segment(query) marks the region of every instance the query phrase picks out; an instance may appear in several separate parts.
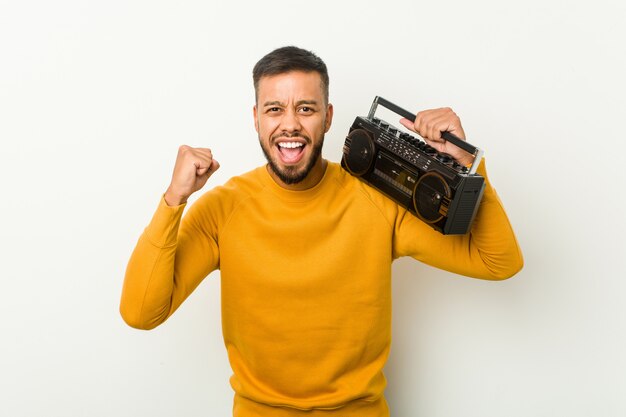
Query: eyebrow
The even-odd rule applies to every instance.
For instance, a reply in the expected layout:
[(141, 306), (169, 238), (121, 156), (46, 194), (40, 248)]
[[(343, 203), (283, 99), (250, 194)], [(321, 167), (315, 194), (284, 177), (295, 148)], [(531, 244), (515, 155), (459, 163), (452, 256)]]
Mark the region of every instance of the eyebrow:
[[(287, 106), (283, 103), (279, 101), (268, 101), (263, 104), (264, 107), (271, 106), (279, 106), (283, 107)], [(313, 100), (300, 100), (295, 103), (296, 105), (297, 106), (305, 104), (312, 105), (317, 105), (318, 103), (317, 101)]]

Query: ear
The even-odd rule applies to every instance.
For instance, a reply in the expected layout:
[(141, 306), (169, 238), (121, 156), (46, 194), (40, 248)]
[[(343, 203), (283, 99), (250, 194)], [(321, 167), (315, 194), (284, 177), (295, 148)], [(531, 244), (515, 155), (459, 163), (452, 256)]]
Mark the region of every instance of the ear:
[(256, 103), (253, 108), (254, 125), (255, 129), (257, 132), (257, 134), (259, 130), (258, 125), (258, 119), (257, 108)]
[(333, 105), (329, 103), (327, 106), (326, 112), (326, 116), (325, 133), (327, 133), (331, 127), (333, 115)]

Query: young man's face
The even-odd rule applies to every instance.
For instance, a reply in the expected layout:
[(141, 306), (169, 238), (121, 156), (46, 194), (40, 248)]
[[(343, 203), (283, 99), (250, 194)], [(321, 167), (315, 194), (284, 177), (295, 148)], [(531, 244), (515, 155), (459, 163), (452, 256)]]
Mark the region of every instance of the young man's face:
[(323, 174), (323, 166), (321, 152), (325, 133), (329, 130), (333, 115), (332, 105), (325, 103), (323, 90), (319, 73), (313, 72), (292, 71), (284, 74), (262, 77), (259, 81), (257, 95), (257, 103), (254, 109), (255, 127), (258, 133), (261, 146), (266, 157), (272, 174), (283, 185), (291, 186), (297, 184), (306, 185), (307, 179), (315, 178), (319, 180)]

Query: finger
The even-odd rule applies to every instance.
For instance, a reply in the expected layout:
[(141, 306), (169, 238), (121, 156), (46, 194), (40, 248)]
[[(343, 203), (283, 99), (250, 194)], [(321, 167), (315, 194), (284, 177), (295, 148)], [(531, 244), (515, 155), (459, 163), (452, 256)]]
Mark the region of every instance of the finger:
[(211, 149), (207, 148), (195, 148), (194, 151), (194, 155), (204, 158), (212, 159), (212, 153)]
[(210, 165), (212, 157), (210, 150), (206, 150), (202, 151), (195, 148), (190, 147), (186, 145), (182, 145), (179, 149), (179, 153), (177, 159), (177, 163), (184, 167), (190, 166), (187, 164), (193, 164), (196, 168)]
[(441, 133), (446, 131), (454, 134), (461, 139), (465, 139), (465, 135), (462, 127), (460, 119), (456, 113), (450, 108), (447, 107), (440, 109), (441, 111), (438, 116), (437, 121), (440, 125), (438, 127)]
[(213, 163), (213, 159), (211, 158), (207, 158), (204, 157), (200, 158), (196, 158), (196, 159), (193, 163), (196, 169), (196, 171), (198, 175), (202, 175), (211, 169), (212, 163)]
[(208, 164), (212, 159), (212, 153), (210, 149), (203, 149), (197, 148), (192, 151), (191, 155), (194, 160), (199, 160), (203, 161)]
[(428, 138), (427, 125), (429, 118), (429, 113), (431, 113), (427, 110), (423, 111), (417, 113), (415, 123), (415, 127), (417, 132), (422, 138), (427, 139)]
[(460, 123), (455, 113), (450, 108), (441, 108), (420, 112), (419, 117), (419, 124), (420, 132), (424, 134), (425, 138), (439, 142), (445, 142), (441, 137), (441, 133), (444, 131), (448, 131), (457, 130)]
[(198, 166), (205, 168), (210, 167), (213, 157), (212, 153), (210, 149), (202, 148), (196, 148), (191, 155), (191, 158), (194, 162), (194, 164), (198, 163)]
[(211, 174), (218, 170), (220, 166), (219, 162), (217, 160), (213, 159), (212, 158), (212, 163), (210, 167), (210, 170)]
[(450, 125), (449, 119), (447, 115), (443, 114), (439, 114), (429, 121), (429, 134), (430, 138), (434, 141), (441, 142), (445, 142), (441, 135), (443, 131), (447, 131), (449, 129)]

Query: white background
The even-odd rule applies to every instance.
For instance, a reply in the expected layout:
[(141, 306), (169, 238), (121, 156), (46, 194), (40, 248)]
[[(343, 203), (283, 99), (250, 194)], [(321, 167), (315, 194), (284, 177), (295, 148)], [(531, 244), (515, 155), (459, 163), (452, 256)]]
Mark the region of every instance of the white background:
[(497, 283), (461, 278), (403, 258), (394, 264), (394, 342), (386, 373), (390, 382), (386, 393), (394, 417), (626, 416), (626, 365), (624, 159), (626, 9), (622, 1), (406, 1), (259, 2), (65, 1), (2, 1), (0, 8), (0, 282), (0, 416), (230, 416), (233, 392), (220, 327), (219, 273), (211, 274), (166, 325), (150, 332), (132, 330), (119, 318), (118, 304), (127, 258), (168, 183), (179, 144), (211, 147), (222, 167), (210, 181), (213, 186), (263, 163), (252, 121), (253, 92), (250, 71), (257, 60), (276, 47), (294, 44), (317, 52), (328, 64), (336, 118), (326, 140), (325, 157), (338, 162), (344, 137), (355, 116), (366, 114), (376, 94), (414, 111), (449, 105), (461, 116), (469, 141), (485, 150), (490, 177), (506, 207), (525, 255), (525, 268), (514, 279)]

